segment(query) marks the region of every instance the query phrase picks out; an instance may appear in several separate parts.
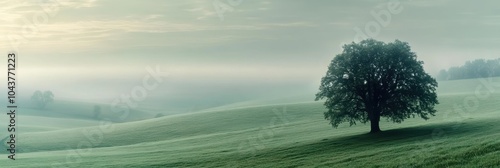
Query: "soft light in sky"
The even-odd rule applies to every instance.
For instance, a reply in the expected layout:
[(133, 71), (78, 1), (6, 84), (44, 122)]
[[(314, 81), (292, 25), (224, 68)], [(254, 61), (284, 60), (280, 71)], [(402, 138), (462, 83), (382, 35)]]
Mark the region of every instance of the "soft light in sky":
[[(466, 60), (498, 58), (500, 54), (500, 12), (497, 8), (500, 2), (492, 0), (478, 2), (463, 0), (402, 0), (398, 1), (376, 0), (354, 1), (258, 0), (244, 0), (238, 4), (231, 4), (222, 0), (155, 0), (139, 1), (105, 0), (51, 0), (40, 2), (36, 0), (1, 1), (0, 49), (5, 53), (14, 50), (20, 54), (20, 79), (26, 90), (45, 89), (53, 90), (57, 97), (89, 99), (100, 97), (112, 98), (138, 84), (145, 73), (145, 67), (159, 65), (170, 75), (168, 82), (162, 85), (164, 91), (158, 91), (154, 97), (173, 102), (195, 100), (202, 102), (220, 100), (219, 104), (261, 97), (267, 97), (265, 93), (279, 94), (295, 92), (314, 93), (331, 59), (341, 51), (341, 45), (352, 42), (357, 35), (356, 29), (366, 31), (367, 24), (378, 23), (381, 28), (372, 37), (379, 40), (390, 41), (397, 39), (408, 42), (419, 58), (425, 62), (424, 68), (433, 75), (442, 69), (463, 64)], [(389, 10), (389, 4), (397, 4), (400, 11), (383, 18), (388, 23), (381, 23), (377, 15)], [(231, 7), (222, 13), (214, 7), (214, 3), (222, 3)], [(12, 37), (23, 37), (16, 49), (12, 45)]]

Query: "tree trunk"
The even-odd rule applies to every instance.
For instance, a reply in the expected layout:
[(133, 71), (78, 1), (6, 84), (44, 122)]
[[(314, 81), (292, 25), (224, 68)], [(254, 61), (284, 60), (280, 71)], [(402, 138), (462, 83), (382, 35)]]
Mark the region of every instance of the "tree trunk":
[(371, 130), (370, 133), (376, 133), (381, 131), (379, 125), (380, 117), (380, 113), (378, 112), (374, 112), (370, 117)]

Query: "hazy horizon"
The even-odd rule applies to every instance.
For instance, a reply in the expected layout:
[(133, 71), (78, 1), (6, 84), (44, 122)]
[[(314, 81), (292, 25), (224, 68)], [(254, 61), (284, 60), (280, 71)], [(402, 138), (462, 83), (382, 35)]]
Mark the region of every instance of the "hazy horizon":
[[(176, 105), (189, 103), (218, 105), (269, 97), (273, 95), (289, 96), (302, 94), (316, 91), (330, 61), (343, 50), (340, 45), (353, 42), (357, 36), (356, 27), (364, 31), (368, 23), (381, 23), (371, 14), (388, 10), (388, 1), (374, 0), (361, 2), (341, 1), (320, 2), (275, 0), (247, 1), (232, 6), (233, 10), (225, 12), (222, 20), (218, 15), (212, 1), (195, 0), (191, 1), (151, 1), (147, 3), (132, 1), (107, 1), (93, 0), (61, 1), (58, 11), (37, 27), (38, 32), (26, 38), (26, 42), (20, 45), (17, 51), (19, 55), (19, 90), (27, 95), (34, 90), (52, 90), (56, 98), (71, 98), (85, 100), (113, 99), (141, 84), (144, 76), (148, 74), (144, 68), (160, 66), (162, 71), (169, 74), (159, 88), (150, 93), (148, 101)], [(439, 70), (461, 65), (467, 61), (481, 58), (490, 59), (500, 58), (499, 43), (500, 11), (496, 10), (496, 1), (483, 1), (479, 3), (471, 1), (432, 0), (408, 1), (400, 0), (399, 12), (390, 15), (390, 20), (373, 38), (387, 42), (397, 39), (408, 42), (420, 60), (425, 61), (424, 68), (429, 74), (435, 75)], [(23, 4), (18, 1), (0, 2), (2, 14), (0, 32), (5, 35), (0, 42), (0, 47), (5, 51), (13, 50), (8, 35), (22, 34), (25, 19), (32, 20), (33, 15), (44, 11), (35, 1), (25, 0)], [(6, 68), (3, 63), (0, 68)]]

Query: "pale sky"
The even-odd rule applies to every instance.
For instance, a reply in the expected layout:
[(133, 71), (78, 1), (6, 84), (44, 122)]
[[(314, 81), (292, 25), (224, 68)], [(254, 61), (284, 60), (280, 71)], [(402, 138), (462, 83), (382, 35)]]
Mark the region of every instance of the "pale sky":
[[(366, 25), (371, 26), (368, 30), (374, 39), (388, 42), (397, 39), (408, 42), (420, 60), (424, 61), (426, 71), (433, 75), (441, 69), (463, 64), (467, 60), (482, 58), (491, 59), (500, 57), (500, 1), (488, 0), (481, 1), (457, 0), (402, 0), (398, 1), (376, 0), (354, 1), (269, 0), (236, 0), (153, 0), (135, 1), (113, 0), (45, 0), (41, 6), (38, 0), (10, 0), (0, 2), (0, 49), (4, 53), (15, 50), (20, 56), (20, 77), (26, 92), (36, 89), (49, 89), (55, 92), (56, 97), (76, 97), (83, 98), (114, 97), (129, 90), (140, 82), (147, 66), (161, 66), (162, 70), (169, 73), (168, 81), (162, 85), (167, 91), (159, 91), (156, 96), (168, 95), (164, 100), (174, 102), (196, 98), (200, 101), (230, 99), (237, 101), (251, 99), (267, 93), (279, 94), (298, 91), (315, 91), (331, 59), (341, 51), (341, 45), (355, 40), (358, 28), (366, 34)], [(227, 7), (221, 18), (214, 5)], [(390, 13), (390, 21), (385, 14), (379, 20), (377, 14)], [(219, 104), (230, 102), (222, 100)], [(373, 28), (374, 24), (381, 29)]]

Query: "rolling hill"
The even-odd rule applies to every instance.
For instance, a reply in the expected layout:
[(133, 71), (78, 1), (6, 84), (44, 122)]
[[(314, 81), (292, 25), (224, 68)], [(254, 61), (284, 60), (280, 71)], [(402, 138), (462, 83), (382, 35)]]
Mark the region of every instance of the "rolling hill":
[[(495, 85), (486, 85), (478, 79), (440, 82), (438, 114), (427, 121), (419, 118), (411, 118), (400, 124), (381, 121), (382, 134), (367, 134), (370, 126), (359, 123), (351, 127), (345, 124), (334, 130), (323, 117), (324, 108), (321, 102), (292, 103), (268, 105), (237, 106), (193, 113), (174, 115), (151, 119), (104, 125), (99, 126), (100, 120), (85, 120), (79, 115), (62, 119), (52, 116), (29, 119), (47, 122), (38, 128), (34, 121), (26, 121), (27, 131), (22, 131), (19, 135), (19, 152), (17, 161), (7, 161), (5, 156), (1, 158), (0, 167), (181, 167), (429, 167), (472, 166), (481, 165), (485, 167), (500, 166), (500, 141), (500, 128), (497, 124), (500, 119), (500, 88)], [(499, 81), (500, 77), (492, 80)], [(75, 108), (84, 108), (76, 105)]]

